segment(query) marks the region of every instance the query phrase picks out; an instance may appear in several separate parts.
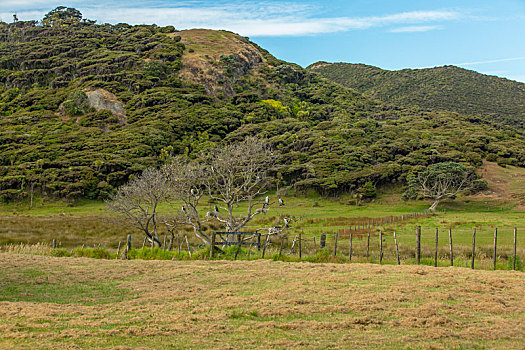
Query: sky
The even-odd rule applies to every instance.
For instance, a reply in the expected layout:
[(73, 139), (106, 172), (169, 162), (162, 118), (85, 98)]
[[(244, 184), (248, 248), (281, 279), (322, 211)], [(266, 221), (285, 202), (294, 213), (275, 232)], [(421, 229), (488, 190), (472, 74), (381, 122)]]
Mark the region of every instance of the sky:
[(45, 13), (57, 6), (75, 7), (83, 13), (85, 18), (93, 19), (100, 23), (116, 23), (172, 25), (179, 29), (204, 28), (229, 30), (248, 37), (278, 58), (299, 64), (304, 67), (317, 61), (362, 63), (392, 70), (453, 65), (518, 81), (525, 82), (525, 0), (333, 0), (243, 1), (221, 0), (210, 1), (132, 0), (0, 0), (0, 19), (10, 23), (14, 12), (22, 20), (41, 19)]

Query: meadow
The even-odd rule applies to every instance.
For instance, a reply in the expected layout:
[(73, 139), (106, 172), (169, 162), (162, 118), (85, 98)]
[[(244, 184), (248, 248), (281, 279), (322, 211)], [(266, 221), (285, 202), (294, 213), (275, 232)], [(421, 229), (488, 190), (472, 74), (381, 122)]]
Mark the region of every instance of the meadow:
[[(455, 266), (470, 267), (472, 251), (472, 234), (476, 228), (476, 268), (492, 269), (494, 229), (498, 229), (497, 269), (511, 269), (513, 261), (514, 227), (518, 232), (516, 269), (524, 271), (525, 243), (525, 219), (523, 201), (525, 197), (525, 173), (523, 169), (509, 166), (505, 168), (486, 162), (480, 171), (489, 184), (489, 191), (473, 196), (467, 196), (443, 202), (435, 213), (413, 217), (400, 221), (388, 223), (378, 223), (379, 218), (400, 217), (425, 211), (430, 203), (426, 201), (401, 201), (400, 188), (393, 187), (380, 191), (377, 198), (372, 201), (357, 203), (352, 196), (343, 196), (336, 198), (324, 198), (314, 193), (300, 196), (283, 196), (286, 206), (273, 206), (267, 214), (258, 216), (245, 228), (247, 232), (281, 223), (284, 217), (296, 219), (283, 242), (282, 260), (298, 260), (297, 240), (292, 252), (291, 247), (294, 240), (301, 234), (302, 256), (314, 256), (320, 252), (319, 241), (321, 234), (327, 234), (326, 252), (334, 253), (336, 233), (338, 235), (338, 261), (348, 261), (349, 245), (349, 229), (358, 229), (353, 237), (352, 262), (379, 262), (379, 233), (383, 232), (383, 264), (397, 264), (393, 231), (397, 236), (402, 264), (413, 264), (415, 260), (416, 227), (421, 225), (422, 264), (434, 265), (435, 229), (439, 230), (438, 244), (439, 266), (450, 266), (448, 229), (452, 230)], [(90, 256), (77, 251), (81, 247), (106, 249), (109, 255), (116, 253), (119, 242), (124, 243), (128, 234), (132, 234), (132, 248), (141, 249), (144, 242), (144, 235), (133, 228), (122, 225), (115, 214), (108, 212), (105, 202), (83, 200), (73, 204), (60, 201), (48, 201), (38, 198), (30, 210), (28, 201), (0, 205), (0, 249), (12, 244), (11, 251), (17, 251), (17, 244), (29, 245), (41, 243), (49, 246), (54, 239), (60, 249), (76, 250), (76, 256)], [(197, 256), (207, 255), (202, 244), (194, 238), (189, 228), (181, 228), (178, 232), (182, 251), (187, 250), (183, 237), (188, 237), (192, 252), (201, 251)], [(244, 248), (237, 258), (259, 259), (262, 254), (254, 249)], [(273, 237), (266, 257), (271, 257), (278, 252), (281, 242)], [(173, 208), (165, 204), (161, 208), (161, 214), (168, 214), (180, 209), (176, 203)], [(217, 222), (208, 222), (205, 229), (209, 232), (221, 229)], [(212, 209), (205, 197), (201, 202), (202, 211)], [(366, 256), (367, 236), (370, 232), (369, 257)], [(155, 257), (155, 254), (143, 252), (137, 255)], [(237, 209), (240, 214), (246, 208), (241, 204)], [(269, 193), (273, 201), (277, 199), (276, 193)], [(162, 243), (167, 232), (161, 230)], [(222, 258), (229, 259), (231, 255), (223, 255)], [(375, 225), (367, 226), (375, 221)]]
[(244, 261), (147, 261), (140, 260), (114, 261), (100, 259), (64, 258), (0, 253), (0, 348), (18, 348), (45, 349), (85, 348), (152, 349), (212, 348), (277, 349), (307, 348), (428, 349), (448, 348), (461, 349), (516, 349), (523, 346), (525, 305), (523, 294), (525, 287), (525, 276), (522, 272), (470, 270), (456, 267), (436, 268), (425, 266), (393, 266), (370, 264), (290, 263), (270, 260)]
[[(284, 197), (287, 206), (274, 208), (265, 216), (258, 216), (245, 231), (250, 231), (258, 227), (272, 226), (285, 216), (298, 219), (284, 241), (284, 254), (292, 258), (298, 256), (297, 243), (293, 251), (290, 250), (293, 240), (301, 233), (303, 256), (314, 255), (319, 252), (319, 240), (322, 233), (327, 235), (327, 251), (334, 251), (335, 236), (338, 232), (338, 256), (345, 260), (349, 252), (348, 228), (360, 227), (353, 239), (353, 261), (364, 262), (378, 262), (379, 248), (379, 231), (383, 232), (383, 263), (396, 264), (396, 256), (393, 232), (396, 231), (402, 264), (415, 263), (415, 226), (422, 226), (422, 264), (433, 264), (435, 232), (439, 228), (439, 266), (449, 266), (449, 246), (448, 229), (452, 229), (455, 260), (455, 266), (470, 266), (470, 261), (473, 229), (476, 228), (476, 268), (491, 268), (494, 229), (498, 227), (498, 269), (509, 269), (513, 251), (513, 229), (518, 228), (518, 269), (523, 269), (521, 258), (525, 255), (522, 234), (525, 234), (525, 219), (520, 208), (509, 202), (467, 198), (444, 203), (435, 214), (421, 216), (394, 223), (376, 225), (369, 228), (362, 225), (381, 218), (418, 213), (427, 208), (427, 203), (420, 201), (402, 202), (393, 194), (383, 194), (380, 201), (365, 203), (359, 206), (350, 204), (350, 199), (340, 198), (335, 200), (311, 197)], [(85, 202), (72, 206), (57, 202), (38, 206), (28, 211), (23, 205), (3, 206), (0, 215), (0, 245), (45, 243), (49, 245), (56, 238), (58, 247), (72, 250), (79, 247), (104, 248), (114, 253), (120, 242), (124, 243), (127, 234), (132, 234), (132, 247), (141, 248), (143, 244), (143, 234), (120, 223), (115, 215), (108, 213), (103, 202)], [(180, 228), (182, 250), (187, 250), (182, 238), (185, 234), (189, 238), (192, 252), (203, 248), (189, 230)], [(272, 238), (268, 256), (276, 252), (281, 243), (276, 238)], [(250, 251), (250, 257), (254, 259), (262, 255), (254, 249)], [(366, 258), (367, 232), (370, 236), (369, 256)], [(207, 229), (211, 231), (219, 228), (215, 223), (209, 223)], [(246, 256), (248, 248), (243, 248), (240, 258)], [(168, 212), (169, 208), (164, 206), (163, 211)]]

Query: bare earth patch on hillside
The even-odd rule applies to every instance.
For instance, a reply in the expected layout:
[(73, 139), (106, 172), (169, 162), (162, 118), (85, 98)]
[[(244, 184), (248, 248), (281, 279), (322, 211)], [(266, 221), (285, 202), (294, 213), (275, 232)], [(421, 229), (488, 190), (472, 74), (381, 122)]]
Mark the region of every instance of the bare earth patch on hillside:
[(363, 264), (318, 264), (263, 261), (240, 262), (222, 261), (113, 261), (0, 254), (0, 347), (5, 348), (231, 348), (429, 348), (521, 348), (525, 340), (525, 275), (520, 272), (496, 271), (473, 271), (462, 268), (435, 268), (423, 266), (386, 266)]
[(485, 162), (480, 170), (480, 173), (487, 182), (490, 189), (477, 197), (488, 197), (488, 199), (496, 199), (517, 202), (520, 209), (525, 209), (525, 169), (511, 166), (504, 168), (493, 162)]
[[(244, 76), (246, 73), (257, 74), (257, 67), (265, 61), (258, 49), (246, 39), (236, 34), (225, 31), (218, 31), (203, 29), (193, 29), (177, 32), (170, 35), (172, 36), (180, 35), (182, 43), (187, 47), (182, 58), (182, 67), (180, 73), (183, 78), (192, 82), (203, 85), (208, 93), (212, 95), (223, 93), (230, 95), (234, 93), (233, 86), (238, 75)], [(235, 72), (227, 73), (221, 58), (226, 56), (234, 58), (236, 63)]]

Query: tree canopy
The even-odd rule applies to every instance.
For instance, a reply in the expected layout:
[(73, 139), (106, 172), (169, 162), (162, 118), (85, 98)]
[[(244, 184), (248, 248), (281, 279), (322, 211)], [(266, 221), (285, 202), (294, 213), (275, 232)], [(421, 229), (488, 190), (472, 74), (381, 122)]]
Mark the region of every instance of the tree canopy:
[(422, 171), (408, 176), (408, 188), (404, 195), (406, 199), (420, 197), (435, 200), (429, 209), (434, 211), (441, 201), (448, 198), (453, 199), (461, 192), (469, 190), (473, 192), (486, 188), (486, 184), (483, 180), (479, 180), (474, 172), (462, 164), (451, 162), (444, 162), (431, 165)]
[(52, 27), (58, 26), (78, 24), (82, 19), (83, 15), (80, 11), (74, 8), (60, 6), (48, 12), (42, 19), (42, 25)]

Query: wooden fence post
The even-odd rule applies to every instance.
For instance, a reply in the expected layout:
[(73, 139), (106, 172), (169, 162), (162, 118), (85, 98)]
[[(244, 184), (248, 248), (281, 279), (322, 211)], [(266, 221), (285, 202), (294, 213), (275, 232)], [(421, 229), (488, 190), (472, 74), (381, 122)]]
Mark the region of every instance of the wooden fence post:
[(333, 234), (335, 235), (334, 251), (334, 256), (337, 256), (337, 252), (338, 236), (338, 232)]
[(514, 255), (513, 262), (513, 270), (516, 270), (517, 251), (517, 229), (515, 226), (514, 231), (514, 252), (513, 257)]
[(452, 267), (454, 264), (453, 247), (452, 234), (452, 230), (453, 229), (449, 228), (449, 239), (450, 257), (450, 261)]
[(283, 255), (282, 254), (283, 247), (284, 241), (284, 236), (281, 236), (280, 248), (279, 252), (279, 256)]
[(170, 251), (173, 249), (173, 237), (170, 237), (168, 246), (167, 250)]
[(178, 255), (182, 254), (181, 253), (181, 244), (180, 235), (181, 234), (177, 233), (177, 241), (178, 251)]
[(435, 246), (434, 263), (434, 267), (437, 267), (438, 261), (438, 228), (436, 228), (435, 231)]
[(366, 257), (369, 258), (369, 254), (370, 238), (370, 232), (368, 232), (367, 235), (367, 244), (366, 253)]
[(498, 230), (499, 229), (495, 228), (494, 235), (494, 239), (493, 256), (493, 270), (496, 270), (497, 254), (497, 238)]
[(189, 255), (190, 259), (192, 255), (189, 243), (187, 236), (186, 234), (185, 237), (185, 238), (187, 245)]
[(215, 246), (216, 238), (216, 233), (214, 232), (212, 232), (211, 236), (210, 253), (210, 259), (212, 259), (214, 255)]
[(55, 249), (57, 244), (56, 243), (56, 239), (53, 239), (52, 244), (52, 248)]
[(326, 242), (326, 234), (324, 233), (322, 233), (320, 239), (320, 249), (321, 249), (325, 248)]
[(252, 241), (252, 244), (251, 242), (246, 256), (246, 257), (248, 261), (251, 253), (251, 250), (253, 246), (254, 243)]
[(166, 250), (166, 237), (164, 234), (163, 245), (163, 249)]
[(420, 265), (421, 251), (421, 226), (417, 226), (416, 229), (416, 264)]
[(299, 237), (299, 258), (302, 259), (302, 235), (300, 232)]
[[(239, 253), (241, 249), (242, 243), (242, 239), (240, 235), (237, 235), (238, 247), (238, 248), (235, 254), (234, 260), (236, 260)], [(232, 239), (232, 240), (233, 241), (235, 238)]]
[(353, 233), (351, 230), (350, 235), (350, 239), (349, 256), (349, 261), (351, 261), (352, 257), (353, 241)]
[(262, 257), (264, 260), (265, 254), (265, 253), (268, 243), (270, 235), (268, 233), (266, 236), (265, 242), (262, 253)]
[(125, 258), (127, 259), (129, 254), (131, 250), (131, 238), (132, 238), (131, 234), (128, 234), (127, 237), (126, 247), (125, 254)]
[(121, 247), (121, 241), (119, 241), (118, 247), (116, 255), (116, 259), (118, 259)]
[(474, 269), (475, 257), (475, 244), (476, 232), (476, 228), (474, 228), (473, 233), (472, 249), (472, 253), (471, 268)]
[(257, 239), (258, 237), (258, 251), (262, 250), (261, 249), (261, 234), (258, 234)]
[(147, 237), (145, 237), (143, 243), (142, 248), (146, 247), (145, 246), (146, 241)]
[(379, 258), (379, 263), (382, 264), (383, 254), (383, 241), (382, 236), (383, 238), (383, 233), (384, 232), (380, 231), (379, 240), (380, 238), (380, 245), (379, 249), (380, 247)]
[(400, 265), (400, 261), (399, 248), (398, 244), (396, 231), (394, 231), (394, 237), (396, 249), (397, 261), (398, 265)]

